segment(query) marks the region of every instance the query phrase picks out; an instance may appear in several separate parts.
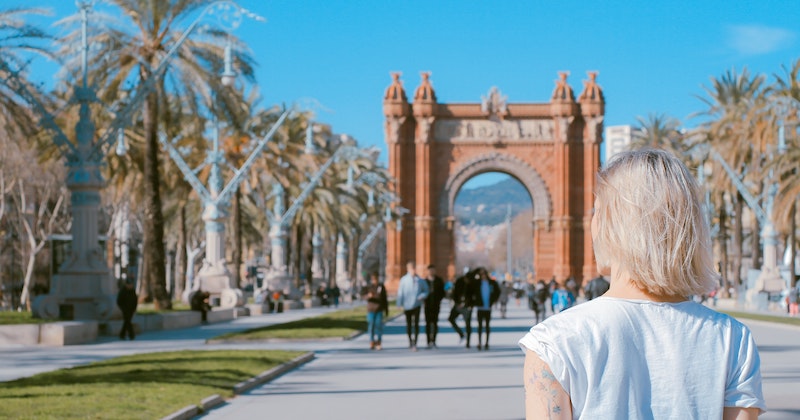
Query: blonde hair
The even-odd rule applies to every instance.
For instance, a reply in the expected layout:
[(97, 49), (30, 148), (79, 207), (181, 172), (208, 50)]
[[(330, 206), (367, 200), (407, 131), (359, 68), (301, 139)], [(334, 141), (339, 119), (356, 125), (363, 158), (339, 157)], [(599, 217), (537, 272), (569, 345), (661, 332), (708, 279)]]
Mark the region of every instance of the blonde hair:
[(701, 207), (699, 188), (689, 171), (676, 157), (662, 150), (644, 149), (617, 154), (598, 175), (593, 240), (595, 254), (599, 267), (609, 267), (615, 262), (623, 274), (629, 277), (635, 286), (650, 293), (662, 296), (685, 296), (707, 293), (715, 287), (716, 278), (712, 259), (709, 228)]

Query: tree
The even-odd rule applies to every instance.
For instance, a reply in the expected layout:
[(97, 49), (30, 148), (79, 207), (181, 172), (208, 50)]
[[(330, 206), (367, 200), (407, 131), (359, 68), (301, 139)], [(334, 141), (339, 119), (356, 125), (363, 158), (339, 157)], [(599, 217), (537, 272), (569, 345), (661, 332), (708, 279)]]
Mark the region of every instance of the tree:
[[(747, 174), (747, 180), (760, 183), (761, 179), (754, 179), (753, 172), (747, 170), (753, 162), (753, 149), (751, 141), (755, 133), (755, 124), (751, 118), (758, 113), (754, 111), (763, 101), (763, 91), (765, 87), (765, 78), (761, 75), (751, 76), (746, 67), (740, 74), (734, 69), (726, 72), (718, 78), (712, 78), (711, 87), (704, 87), (707, 97), (700, 98), (708, 108), (699, 114), (710, 119), (703, 124), (701, 129), (709, 143), (727, 162), (735, 170)], [(741, 270), (743, 257), (742, 204), (743, 200), (738, 190), (721, 167), (715, 161), (711, 161), (714, 168), (711, 182), (715, 190), (727, 191), (733, 202), (734, 207), (738, 210), (734, 214), (734, 242), (733, 274), (736, 286), (742, 284)], [(753, 244), (753, 255), (758, 256), (758, 231), (756, 226)], [(717, 202), (717, 206), (724, 206), (724, 202)]]
[(51, 53), (44, 47), (40, 43), (51, 38), (45, 32), (24, 20), (31, 15), (41, 15), (46, 14), (46, 10), (31, 8), (18, 8), (0, 11), (0, 79), (0, 147), (10, 139), (20, 139), (24, 136), (30, 136), (37, 132), (39, 128), (37, 122), (29, 104), (10, 86), (8, 82), (14, 72), (18, 81), (22, 84), (41, 102), (45, 102), (46, 98), (37, 88), (37, 86), (27, 80), (27, 68), (28, 60), (32, 54), (52, 58)]
[[(107, 104), (119, 99), (126, 90), (124, 85), (134, 79), (142, 83), (151, 77), (160, 77), (157, 89), (149, 94), (144, 102), (141, 120), (144, 141), (143, 165), (144, 184), (143, 217), (144, 280), (149, 286), (141, 300), (155, 299), (156, 308), (169, 308), (171, 304), (166, 288), (166, 266), (164, 244), (164, 222), (160, 184), (158, 133), (162, 126), (170, 124), (170, 114), (160, 107), (167, 94), (186, 100), (185, 105), (197, 114), (208, 104), (214, 100), (212, 92), (222, 91), (218, 74), (222, 67), (222, 39), (231, 40), (234, 46), (234, 60), (240, 72), (252, 81), (252, 60), (235, 38), (215, 29), (193, 34), (183, 43), (163, 75), (151, 74), (183, 32), (178, 23), (207, 4), (206, 0), (111, 0), (129, 20), (122, 24), (107, 15), (95, 13), (104, 27), (90, 36), (90, 44), (97, 47), (96, 58), (90, 64), (90, 74), (95, 84), (101, 87), (99, 97)], [(61, 54), (67, 58), (67, 70), (76, 73), (79, 67), (74, 45), (79, 36), (80, 31), (73, 31), (63, 39)]]

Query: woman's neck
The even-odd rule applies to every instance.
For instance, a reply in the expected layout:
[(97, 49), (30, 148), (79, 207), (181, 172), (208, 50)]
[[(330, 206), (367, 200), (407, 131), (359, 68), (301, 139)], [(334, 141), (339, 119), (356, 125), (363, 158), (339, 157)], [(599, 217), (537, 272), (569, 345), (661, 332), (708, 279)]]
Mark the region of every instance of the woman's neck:
[(655, 294), (645, 290), (641, 289), (634, 284), (630, 277), (622, 273), (613, 266), (611, 272), (609, 290), (603, 296), (625, 299), (642, 300), (657, 302), (673, 302), (671, 303), (686, 301), (687, 297), (668, 295), (663, 295)]

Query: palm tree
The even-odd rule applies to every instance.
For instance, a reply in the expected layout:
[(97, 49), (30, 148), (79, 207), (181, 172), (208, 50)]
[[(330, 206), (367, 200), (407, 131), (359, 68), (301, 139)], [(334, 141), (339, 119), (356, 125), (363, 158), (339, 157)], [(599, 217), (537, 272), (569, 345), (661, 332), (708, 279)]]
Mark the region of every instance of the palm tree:
[[(708, 108), (699, 114), (710, 119), (701, 126), (709, 143), (728, 163), (734, 170), (746, 173), (749, 181), (760, 183), (761, 179), (754, 178), (755, 171), (748, 170), (757, 159), (753, 159), (754, 151), (752, 140), (757, 132), (755, 128), (757, 123), (751, 118), (759, 113), (755, 110), (763, 103), (763, 93), (765, 86), (765, 77), (761, 75), (751, 76), (746, 68), (739, 74), (735, 69), (728, 71), (718, 78), (713, 78), (710, 87), (704, 87), (707, 97), (699, 97)], [(742, 248), (744, 238), (742, 226), (743, 200), (738, 190), (719, 165), (715, 165), (711, 181), (715, 190), (726, 191), (733, 199), (733, 205), (736, 210), (734, 214), (733, 263), (733, 274), (736, 286), (742, 284), (741, 270), (743, 257)], [(753, 241), (752, 251), (755, 260), (758, 256), (758, 228), (751, 233)], [(721, 211), (725, 208), (723, 202), (717, 202)]]
[[(777, 98), (775, 102), (781, 108), (778, 112), (784, 123), (786, 136), (787, 148), (785, 153), (780, 153), (774, 164), (775, 178), (779, 183), (779, 190), (774, 204), (777, 230), (787, 233), (793, 262), (797, 252), (798, 239), (796, 235), (798, 198), (800, 198), (800, 177), (798, 173), (798, 167), (800, 167), (800, 139), (797, 134), (798, 124), (798, 108), (800, 108), (800, 59), (793, 64), (791, 68), (783, 67), (783, 75), (775, 75), (776, 83), (772, 89), (773, 93)], [(792, 286), (796, 285), (796, 278), (792, 276)]]
[[(146, 300), (155, 299), (157, 309), (172, 306), (166, 291), (165, 276), (164, 223), (160, 185), (158, 134), (162, 126), (171, 124), (169, 112), (161, 107), (167, 95), (183, 98), (186, 106), (197, 114), (214, 98), (213, 92), (222, 91), (218, 74), (221, 69), (222, 39), (227, 36), (236, 47), (234, 60), (240, 72), (252, 81), (252, 59), (236, 39), (218, 30), (209, 30), (191, 35), (182, 45), (164, 73), (159, 81), (157, 89), (149, 94), (144, 102), (141, 123), (145, 141), (142, 166), (144, 175), (144, 221), (143, 225), (144, 243), (144, 279), (153, 295), (146, 294), (139, 299)], [(90, 44), (97, 47), (95, 57), (101, 57), (90, 62), (90, 78), (100, 87), (99, 98), (107, 104), (120, 99), (122, 87), (131, 80), (138, 79), (140, 83), (153, 76), (152, 71), (156, 68), (170, 48), (182, 34), (179, 22), (210, 2), (206, 0), (111, 0), (128, 20), (122, 24), (107, 15), (94, 13), (105, 26), (90, 36)], [(79, 66), (74, 46), (81, 31), (73, 31), (63, 39), (60, 54), (68, 58), (66, 70), (75, 73)], [(73, 18), (64, 23), (74, 22)]]
[(681, 122), (674, 118), (661, 114), (656, 114), (650, 113), (646, 119), (642, 117), (637, 117), (640, 131), (634, 138), (631, 143), (630, 148), (635, 149), (646, 147), (662, 149), (670, 152), (680, 157), (684, 152), (682, 145), (682, 136), (679, 130)]
[(51, 53), (39, 42), (51, 39), (44, 31), (26, 21), (26, 17), (32, 15), (42, 15), (47, 13), (44, 9), (26, 8), (17, 8), (0, 11), (0, 62), (4, 63), (0, 67), (0, 142), (9, 139), (16, 139), (20, 140), (37, 132), (39, 127), (30, 106), (9, 84), (13, 72), (17, 73), (16, 80), (23, 85), (41, 102), (46, 102), (47, 98), (31, 83), (26, 78), (26, 64), (31, 55), (39, 55), (52, 58)]

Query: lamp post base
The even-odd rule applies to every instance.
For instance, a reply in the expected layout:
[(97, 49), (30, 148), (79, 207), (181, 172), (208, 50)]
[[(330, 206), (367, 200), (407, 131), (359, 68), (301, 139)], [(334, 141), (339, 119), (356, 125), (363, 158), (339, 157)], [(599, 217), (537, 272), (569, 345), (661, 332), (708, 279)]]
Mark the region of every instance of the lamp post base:
[(230, 274), (226, 272), (220, 273), (211, 271), (204, 273), (202, 269), (197, 278), (198, 288), (209, 293), (212, 302), (218, 301), (220, 307), (226, 308), (243, 307), (245, 303), (243, 292), (239, 289), (232, 286), (232, 278)]

